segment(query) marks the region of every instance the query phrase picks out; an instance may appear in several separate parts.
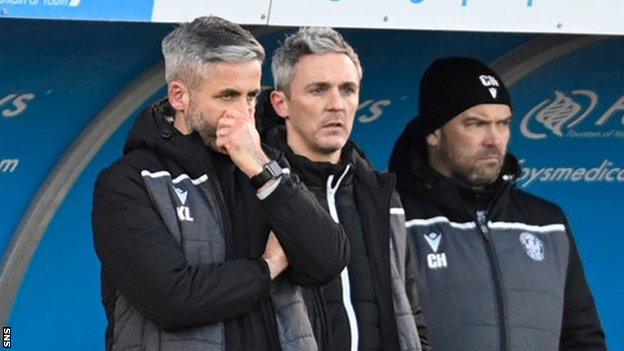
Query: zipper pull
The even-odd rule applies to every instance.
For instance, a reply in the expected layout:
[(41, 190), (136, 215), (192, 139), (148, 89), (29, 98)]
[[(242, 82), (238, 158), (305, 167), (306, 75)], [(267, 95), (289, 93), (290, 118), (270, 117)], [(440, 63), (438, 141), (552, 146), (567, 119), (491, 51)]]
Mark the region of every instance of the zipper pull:
[(481, 210), (476, 212), (476, 221), (479, 228), (485, 239), (488, 241), (490, 240), (490, 235), (489, 229), (487, 225), (487, 218), (486, 211)]
[(480, 229), (484, 236), (488, 241), (490, 240), (489, 229), (486, 224), (480, 224)]

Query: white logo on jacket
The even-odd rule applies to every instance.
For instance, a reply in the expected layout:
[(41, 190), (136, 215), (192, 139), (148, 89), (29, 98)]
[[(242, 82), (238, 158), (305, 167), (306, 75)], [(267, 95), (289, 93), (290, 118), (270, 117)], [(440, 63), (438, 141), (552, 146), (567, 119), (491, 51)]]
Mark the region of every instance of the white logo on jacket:
[(545, 257), (545, 253), (544, 246), (541, 240), (535, 235), (527, 232), (523, 232), (519, 237), (519, 242), (523, 245), (526, 252), (528, 256), (532, 259), (536, 261), (543, 261)]
[(184, 191), (181, 189), (173, 187), (178, 197), (183, 205), (185, 205), (188, 193), (187, 191)]
[(424, 235), (423, 235), (425, 239), (431, 248), (435, 253), (437, 253), (441, 239), (441, 234), (435, 233), (436, 232), (431, 232), (431, 233)]
[(427, 263), (429, 268), (432, 269), (447, 268), (447, 261), (446, 256), (444, 252), (438, 253), (439, 246), (441, 242), (442, 236), (440, 233), (431, 232), (428, 234), (422, 235), (434, 253), (427, 254)]
[(178, 217), (180, 221), (186, 221), (190, 222), (194, 221), (194, 220), (190, 213), (190, 209), (186, 204), (187, 199), (188, 195), (188, 191), (185, 191), (176, 187), (174, 187), (175, 192), (177, 196), (182, 204), (182, 206), (176, 206), (176, 212)]

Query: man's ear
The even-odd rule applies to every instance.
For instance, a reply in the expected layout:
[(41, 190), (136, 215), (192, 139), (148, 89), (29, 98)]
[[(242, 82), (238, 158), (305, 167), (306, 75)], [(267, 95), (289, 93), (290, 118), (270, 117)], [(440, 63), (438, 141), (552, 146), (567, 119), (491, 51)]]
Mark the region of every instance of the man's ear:
[(188, 109), (189, 99), (189, 91), (184, 83), (174, 80), (168, 84), (168, 96), (169, 102), (174, 109), (178, 112), (182, 113), (186, 113)]
[(289, 113), (288, 105), (288, 101), (286, 96), (284, 92), (279, 90), (275, 90), (271, 92), (270, 97), (271, 103), (275, 111), (278, 115), (284, 119), (288, 119)]
[(438, 145), (440, 140), (440, 129), (437, 129), (437, 130), (431, 133), (426, 136), (426, 141), (428, 146), (434, 147)]

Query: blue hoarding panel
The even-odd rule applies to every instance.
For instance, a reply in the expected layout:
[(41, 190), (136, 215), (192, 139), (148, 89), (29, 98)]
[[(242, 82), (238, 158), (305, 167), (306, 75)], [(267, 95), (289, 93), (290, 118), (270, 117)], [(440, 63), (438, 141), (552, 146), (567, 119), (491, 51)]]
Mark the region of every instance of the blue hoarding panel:
[[(525, 171), (517, 186), (561, 204), (570, 218), (608, 337), (610, 349), (624, 349), (624, 338), (619, 331), (622, 324), (624, 285), (618, 278), (624, 268), (624, 259), (618, 252), (624, 243), (618, 221), (622, 218), (624, 189), (624, 151), (622, 144), (624, 107), (623, 72), (624, 44), (621, 38), (612, 38), (542, 64), (522, 77), (511, 87), (514, 109), (512, 151), (522, 160)], [(91, 119), (126, 85), (160, 58), (159, 41), (171, 26), (97, 23), (21, 21), (3, 21), (6, 38), (0, 45), (4, 56), (0, 64), (0, 163), (0, 249), (4, 250), (28, 204), (43, 180)], [(93, 249), (90, 218), (93, 184), (98, 171), (118, 157), (131, 122), (127, 122), (110, 140), (80, 178), (61, 207), (46, 235), (28, 273), (11, 318), (14, 336), (14, 350), (103, 350), (105, 319), (100, 295), (99, 265)], [(345, 36), (359, 52), (364, 69), (363, 87), (353, 136), (378, 168), (385, 169), (392, 145), (407, 121), (417, 114), (419, 78), (428, 64), (440, 56), (467, 55), (492, 63), (537, 37), (527, 35), (396, 31), (344, 30)], [(269, 57), (286, 32), (281, 31), (262, 38)], [(66, 334), (57, 333), (59, 324), (72, 331), (72, 344), (68, 343)], [(266, 62), (263, 83), (270, 84), (270, 71)]]
[[(100, 295), (100, 263), (95, 255), (91, 225), (92, 196), (94, 188), (94, 182), (100, 171), (121, 156), (123, 144), (136, 118), (132, 117), (117, 131), (85, 170), (72, 189), (50, 226), (34, 258), (19, 295), (9, 324), (14, 332), (13, 349), (20, 350), (104, 350), (105, 330), (107, 323)], [(165, 93), (163, 88), (147, 105), (162, 97)], [(59, 332), (60, 327), (64, 332)]]
[(0, 12), (2, 16), (7, 17), (51, 19), (117, 20), (128, 21), (151, 21), (153, 4), (153, 0), (134, 0), (130, 1), (118, 0), (108, 0), (104, 1), (100, 0), (0, 0)]
[(620, 331), (624, 325), (620, 316), (624, 310), (624, 281), (615, 277), (621, 277), (624, 269), (624, 258), (621, 254), (621, 248), (624, 243), (620, 221), (624, 215), (624, 94), (624, 39), (611, 38), (585, 47), (566, 56), (546, 64), (517, 83), (512, 90), (516, 105), (512, 147), (523, 162), (523, 173), (518, 185), (561, 204), (571, 221), (585, 266), (586, 274), (595, 296), (608, 338), (610, 349), (624, 349), (624, 339)]
[(87, 124), (130, 82), (145, 69), (160, 60), (160, 40), (170, 26), (121, 23), (114, 25), (105, 23), (83, 22), (52, 22), (25, 20), (2, 20), (4, 38), (0, 43), (1, 58), (0, 63), (0, 142), (0, 203), (3, 207), (0, 219), (0, 252), (4, 253), (20, 220), (39, 187), (67, 149), (80, 134)]

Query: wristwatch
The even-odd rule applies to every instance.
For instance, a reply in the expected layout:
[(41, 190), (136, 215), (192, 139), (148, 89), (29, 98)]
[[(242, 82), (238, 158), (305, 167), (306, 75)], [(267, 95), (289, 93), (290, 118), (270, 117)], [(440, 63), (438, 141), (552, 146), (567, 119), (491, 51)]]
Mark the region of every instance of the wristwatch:
[(281, 167), (276, 161), (272, 160), (264, 165), (261, 173), (250, 178), (252, 185), (255, 189), (259, 189), (269, 181), (272, 179), (275, 179), (282, 175), (283, 172)]

